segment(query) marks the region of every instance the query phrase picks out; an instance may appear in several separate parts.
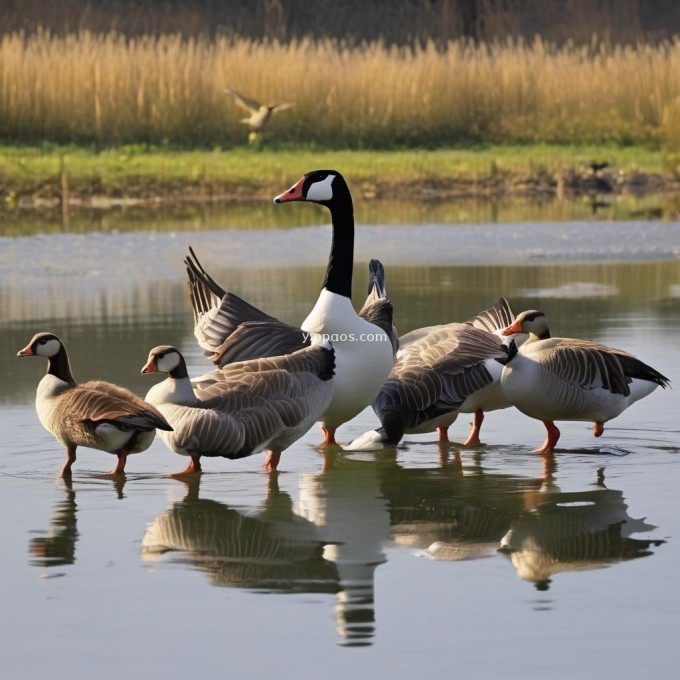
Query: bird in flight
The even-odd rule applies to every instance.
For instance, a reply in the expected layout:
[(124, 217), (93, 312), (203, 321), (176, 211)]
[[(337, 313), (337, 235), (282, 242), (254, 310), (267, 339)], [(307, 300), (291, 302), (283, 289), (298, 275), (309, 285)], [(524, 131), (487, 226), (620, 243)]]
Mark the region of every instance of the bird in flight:
[(261, 103), (243, 96), (234, 90), (226, 87), (223, 92), (232, 96), (237, 104), (249, 113), (249, 116), (240, 120), (241, 123), (249, 126), (249, 141), (252, 143), (259, 141), (261, 133), (273, 113), (279, 111), (292, 107), (294, 103), (284, 103), (268, 105)]

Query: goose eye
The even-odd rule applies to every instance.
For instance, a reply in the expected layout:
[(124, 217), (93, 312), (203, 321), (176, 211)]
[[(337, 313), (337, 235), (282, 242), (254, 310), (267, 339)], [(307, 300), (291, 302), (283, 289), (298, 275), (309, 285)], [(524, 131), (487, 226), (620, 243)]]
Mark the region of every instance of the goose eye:
[(45, 345), (48, 341), (48, 339), (46, 338), (42, 338), (38, 341), (40, 345)]

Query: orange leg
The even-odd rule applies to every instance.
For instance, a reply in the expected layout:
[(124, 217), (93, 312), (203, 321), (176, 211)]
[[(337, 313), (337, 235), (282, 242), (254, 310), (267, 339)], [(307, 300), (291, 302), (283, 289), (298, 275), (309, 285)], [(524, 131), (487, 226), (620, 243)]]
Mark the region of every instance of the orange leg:
[(477, 409), (475, 412), (471, 430), (469, 435), (463, 444), (466, 446), (480, 446), (481, 442), (479, 436), (484, 418), (484, 413), (482, 409)]
[(124, 474), (125, 468), (128, 452), (129, 452), (127, 448), (123, 448), (117, 452), (118, 460), (117, 466), (108, 472), (112, 475)]
[(281, 450), (272, 450), (267, 452), (267, 456), (263, 465), (263, 469), (268, 472), (276, 471), (280, 460), (281, 454)]
[(322, 427), (322, 431), (324, 435), (324, 440), (323, 445), (326, 446), (336, 445), (335, 434), (335, 428), (330, 428)]
[(534, 450), (530, 453), (539, 454), (547, 454), (553, 452), (560, 436), (560, 431), (555, 425), (553, 421), (542, 421), (547, 431), (547, 437), (542, 447)]
[(183, 470), (177, 473), (174, 473), (170, 476), (174, 477), (178, 477), (184, 475), (200, 473), (202, 470), (200, 462), (200, 456), (192, 456), (190, 461), (187, 467)]
[(71, 468), (72, 464), (76, 461), (76, 447), (75, 446), (71, 447), (67, 447), (67, 459), (60, 470), (60, 477), (71, 477), (72, 472)]
[(448, 431), (448, 427), (441, 426), (437, 428), (438, 436), (438, 444), (449, 444)]
[(599, 437), (603, 434), (604, 430), (604, 423), (600, 421), (596, 421), (594, 425), (593, 433), (595, 437)]

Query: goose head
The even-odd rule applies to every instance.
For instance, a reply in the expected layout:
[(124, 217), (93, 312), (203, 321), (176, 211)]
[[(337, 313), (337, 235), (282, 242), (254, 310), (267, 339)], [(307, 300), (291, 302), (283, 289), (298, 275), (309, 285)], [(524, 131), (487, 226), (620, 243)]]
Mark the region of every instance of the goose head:
[(31, 356), (40, 356), (48, 358), (56, 357), (63, 349), (63, 344), (58, 337), (51, 333), (47, 332), (41, 332), (34, 335), (28, 344), (16, 354), (20, 357)]
[(306, 174), (289, 189), (274, 198), (274, 203), (278, 204), (296, 201), (312, 202), (326, 207), (331, 211), (333, 235), (326, 274), (322, 289), (351, 300), (351, 291), (354, 249), (354, 219), (351, 193), (342, 175), (334, 170), (315, 170)]
[(314, 170), (306, 174), (296, 183), (287, 190), (274, 198), (274, 203), (278, 204), (295, 201), (304, 201), (317, 203), (325, 206), (332, 210), (340, 205), (352, 207), (351, 195), (343, 176), (335, 170)]
[(61, 380), (72, 385), (76, 384), (72, 374), (68, 357), (64, 344), (56, 335), (48, 332), (41, 332), (34, 335), (28, 344), (17, 353), (17, 357), (36, 356), (44, 357), (48, 359), (48, 366), (47, 373), (52, 375)]
[(528, 310), (519, 314), (516, 318), (513, 324), (504, 329), (502, 335), (507, 336), (518, 333), (524, 333), (529, 334), (531, 341), (551, 338), (547, 316), (543, 312), (536, 310)]
[(141, 372), (147, 374), (157, 372), (167, 373), (171, 378), (183, 378), (188, 377), (188, 373), (185, 360), (181, 352), (174, 347), (167, 345), (162, 345), (151, 349), (149, 353), (147, 362), (141, 370)]

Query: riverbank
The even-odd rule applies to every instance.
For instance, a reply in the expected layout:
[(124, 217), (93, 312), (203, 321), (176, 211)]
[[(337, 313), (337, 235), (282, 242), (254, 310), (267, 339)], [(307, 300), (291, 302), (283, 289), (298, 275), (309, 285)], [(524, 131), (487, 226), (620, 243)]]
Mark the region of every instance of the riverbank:
[(644, 194), (677, 191), (680, 187), (678, 175), (670, 171), (662, 152), (642, 147), (533, 145), (529, 146), (487, 146), (470, 149), (377, 151), (339, 151), (281, 148), (236, 148), (228, 150), (185, 151), (139, 146), (127, 146), (99, 151), (80, 147), (0, 147), (0, 197), (5, 209), (20, 207), (96, 206), (197, 201), (266, 201), (299, 178), (304, 172), (317, 168), (336, 168), (345, 175), (355, 196), (365, 199), (404, 198), (420, 200), (462, 197), (535, 196), (551, 197), (606, 194)]

